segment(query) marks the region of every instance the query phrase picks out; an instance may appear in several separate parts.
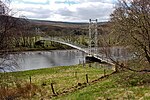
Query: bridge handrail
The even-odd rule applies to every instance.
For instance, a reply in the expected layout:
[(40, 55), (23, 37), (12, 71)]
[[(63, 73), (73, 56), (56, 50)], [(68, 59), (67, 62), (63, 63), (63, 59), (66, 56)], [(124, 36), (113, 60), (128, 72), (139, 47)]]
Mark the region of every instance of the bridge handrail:
[(87, 46), (83, 45), (79, 44), (81, 45), (78, 44), (78, 45), (73, 42), (67, 40), (67, 41), (61, 38), (51, 37), (49, 37), (45, 36), (47, 37), (42, 37), (43, 39), (47, 39), (45, 38), (50, 39), (54, 41), (56, 41), (65, 42), (82, 48), (87, 48)]
[[(88, 54), (91, 54), (88, 52), (89, 51), (75, 44), (69, 43), (65, 41), (64, 40), (59, 38), (60, 39), (56, 38), (46, 37), (42, 37), (41, 40), (47, 40), (56, 42), (68, 45), (73, 47)], [(92, 55), (91, 53), (92, 56), (104, 62), (106, 62), (112, 65), (114, 65), (111, 60), (106, 57), (103, 56), (102, 58), (101, 55), (93, 53)]]

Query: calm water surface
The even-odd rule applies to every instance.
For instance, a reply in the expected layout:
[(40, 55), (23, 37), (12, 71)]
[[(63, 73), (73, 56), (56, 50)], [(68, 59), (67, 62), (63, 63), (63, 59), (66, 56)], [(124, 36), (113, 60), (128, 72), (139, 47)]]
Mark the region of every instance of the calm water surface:
[[(56, 50), (52, 51), (42, 51), (28, 52), (24, 52), (19, 55), (17, 55), (17, 59), (18, 58), (16, 61), (18, 65), (18, 67), (13, 67), (16, 65), (12, 65), (13, 70), (14, 71), (20, 71), (36, 69), (44, 68), (48, 68), (56, 66), (66, 66), (79, 64), (79, 62), (84, 61), (85, 55), (85, 54), (77, 50)], [(12, 71), (12, 69), (11, 69), (7, 67), (5, 67), (6, 72), (7, 71), (11, 71), (10, 70)]]
[[(5, 66), (2, 68), (5, 68), (5, 71), (20, 71), (36, 69), (44, 68), (48, 68), (56, 66), (66, 66), (79, 64), (81, 62), (85, 61), (85, 58), (86, 54), (77, 50), (54, 50), (50, 51), (41, 51), (27, 52), (23, 52), (19, 54), (16, 55), (14, 54), (9, 55), (7, 59), (0, 67), (0, 72), (4, 70), (1, 69), (2, 66)], [(123, 61), (133, 57), (128, 56), (125, 50), (119, 49), (115, 47), (116, 48), (111, 48), (111, 53), (112, 57), (116, 60), (120, 60)], [(101, 55), (103, 60), (104, 55)], [(17, 57), (16, 58), (18, 59), (11, 59), (13, 58)], [(3, 62), (3, 60), (0, 59), (1, 62)], [(10, 59), (12, 60), (8, 60), (9, 59)], [(101, 54), (100, 52), (99, 54)], [(9, 64), (9, 68), (8, 66)], [(17, 68), (16, 66), (17, 64)]]

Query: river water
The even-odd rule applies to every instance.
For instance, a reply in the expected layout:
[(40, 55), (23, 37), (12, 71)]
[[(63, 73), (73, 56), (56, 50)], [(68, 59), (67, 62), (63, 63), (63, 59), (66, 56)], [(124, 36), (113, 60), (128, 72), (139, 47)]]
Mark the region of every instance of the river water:
[[(22, 52), (24, 53), (14, 55), (14, 54), (9, 56), (9, 58), (16, 58), (12, 60), (10, 61), (12, 62), (7, 61), (7, 65), (8, 65), (8, 62), (11, 66), (6, 66), (5, 64), (4, 70), (8, 72), (11, 71), (21, 71), (37, 69), (44, 68), (48, 68), (56, 66), (66, 66), (79, 64), (81, 62), (85, 61), (85, 55), (84, 53), (77, 50), (55, 50), (51, 51), (42, 51), (26, 52)], [(0, 70), (1, 72), (3, 71), (1, 70)]]
[[(18, 54), (11, 54), (7, 56), (8, 57), (4, 59), (0, 58), (0, 72), (3, 72), (4, 70), (8, 72), (13, 71), (20, 71), (31, 70), (35, 69), (48, 68), (56, 66), (64, 66), (75, 65), (80, 63), (84, 61), (85, 63), (85, 58), (86, 54), (80, 51), (76, 50), (52, 50), (50, 51), (36, 51), (30, 52), (32, 51), (27, 52), (23, 52)], [(111, 48), (111, 54), (114, 59), (115, 60), (119, 60), (123, 61), (133, 57), (129, 56), (121, 47), (114, 47), (116, 48)], [(102, 59), (106, 57), (107, 56), (102, 54), (102, 53), (98, 53), (101, 54)], [(103, 50), (98, 50), (101, 51)]]

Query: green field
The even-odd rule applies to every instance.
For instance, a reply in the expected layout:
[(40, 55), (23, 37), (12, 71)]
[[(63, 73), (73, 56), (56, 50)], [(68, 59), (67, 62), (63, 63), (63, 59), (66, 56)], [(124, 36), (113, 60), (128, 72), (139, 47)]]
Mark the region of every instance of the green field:
[[(35, 70), (29, 71), (17, 72), (1, 74), (1, 80), (0, 78), (1, 83), (1, 87), (0, 92), (1, 99), (4, 98), (14, 98), (20, 100), (29, 100), (27, 99), (36, 100), (48, 100), (52, 99), (61, 100), (115, 100), (113, 99), (122, 100), (129, 100), (127, 99), (134, 100), (140, 99), (143, 100), (149, 100), (150, 98), (150, 73), (137, 73), (126, 71), (127, 72), (116, 73), (112, 74), (110, 73), (114, 72), (111, 69), (103, 67), (100, 65), (94, 63), (90, 68), (88, 64), (84, 67), (81, 65), (70, 66), (66, 66), (50, 68)], [(52, 91), (51, 83), (53, 83), (54, 93)], [(88, 82), (87, 84), (87, 79), (86, 75), (88, 75)], [(30, 76), (31, 78), (31, 84), (30, 81)], [(105, 72), (105, 77), (103, 77)], [(111, 74), (111, 75), (107, 76), (109, 74)]]
[[(122, 73), (118, 73), (110, 76), (111, 77), (105, 78), (84, 88), (80, 90), (78, 90), (74, 92), (67, 95), (62, 96), (54, 98), (56, 100), (150, 100), (150, 74), (146, 73), (141, 77), (141, 80), (139, 80), (139, 74), (141, 73), (138, 73), (138, 75), (132, 72), (126, 72)], [(125, 79), (128, 77), (130, 79)], [(146, 81), (148, 82), (145, 82)]]

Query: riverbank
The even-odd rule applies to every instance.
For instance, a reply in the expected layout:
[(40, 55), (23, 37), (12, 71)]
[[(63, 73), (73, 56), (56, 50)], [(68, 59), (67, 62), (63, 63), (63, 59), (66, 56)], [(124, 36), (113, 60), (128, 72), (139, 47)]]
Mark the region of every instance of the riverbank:
[[(66, 100), (94, 100), (101, 99), (99, 100), (112, 99), (135, 99), (135, 100), (139, 99), (146, 100), (150, 99), (150, 92), (149, 94), (150, 88), (150, 74), (148, 73), (136, 73), (127, 71), (125, 72), (119, 73), (115, 73), (109, 76), (106, 76), (113, 72), (110, 68), (105, 68), (99, 65), (94, 63), (90, 68), (88, 64), (83, 67), (83, 65), (67, 66), (58, 67), (42, 69), (29, 71), (17, 72), (1, 74), (1, 87), (5, 87), (0, 89), (1, 96), (9, 98), (29, 99), (38, 100), (42, 99), (45, 100), (53, 99)], [(53, 91), (52, 89), (53, 86)]]

